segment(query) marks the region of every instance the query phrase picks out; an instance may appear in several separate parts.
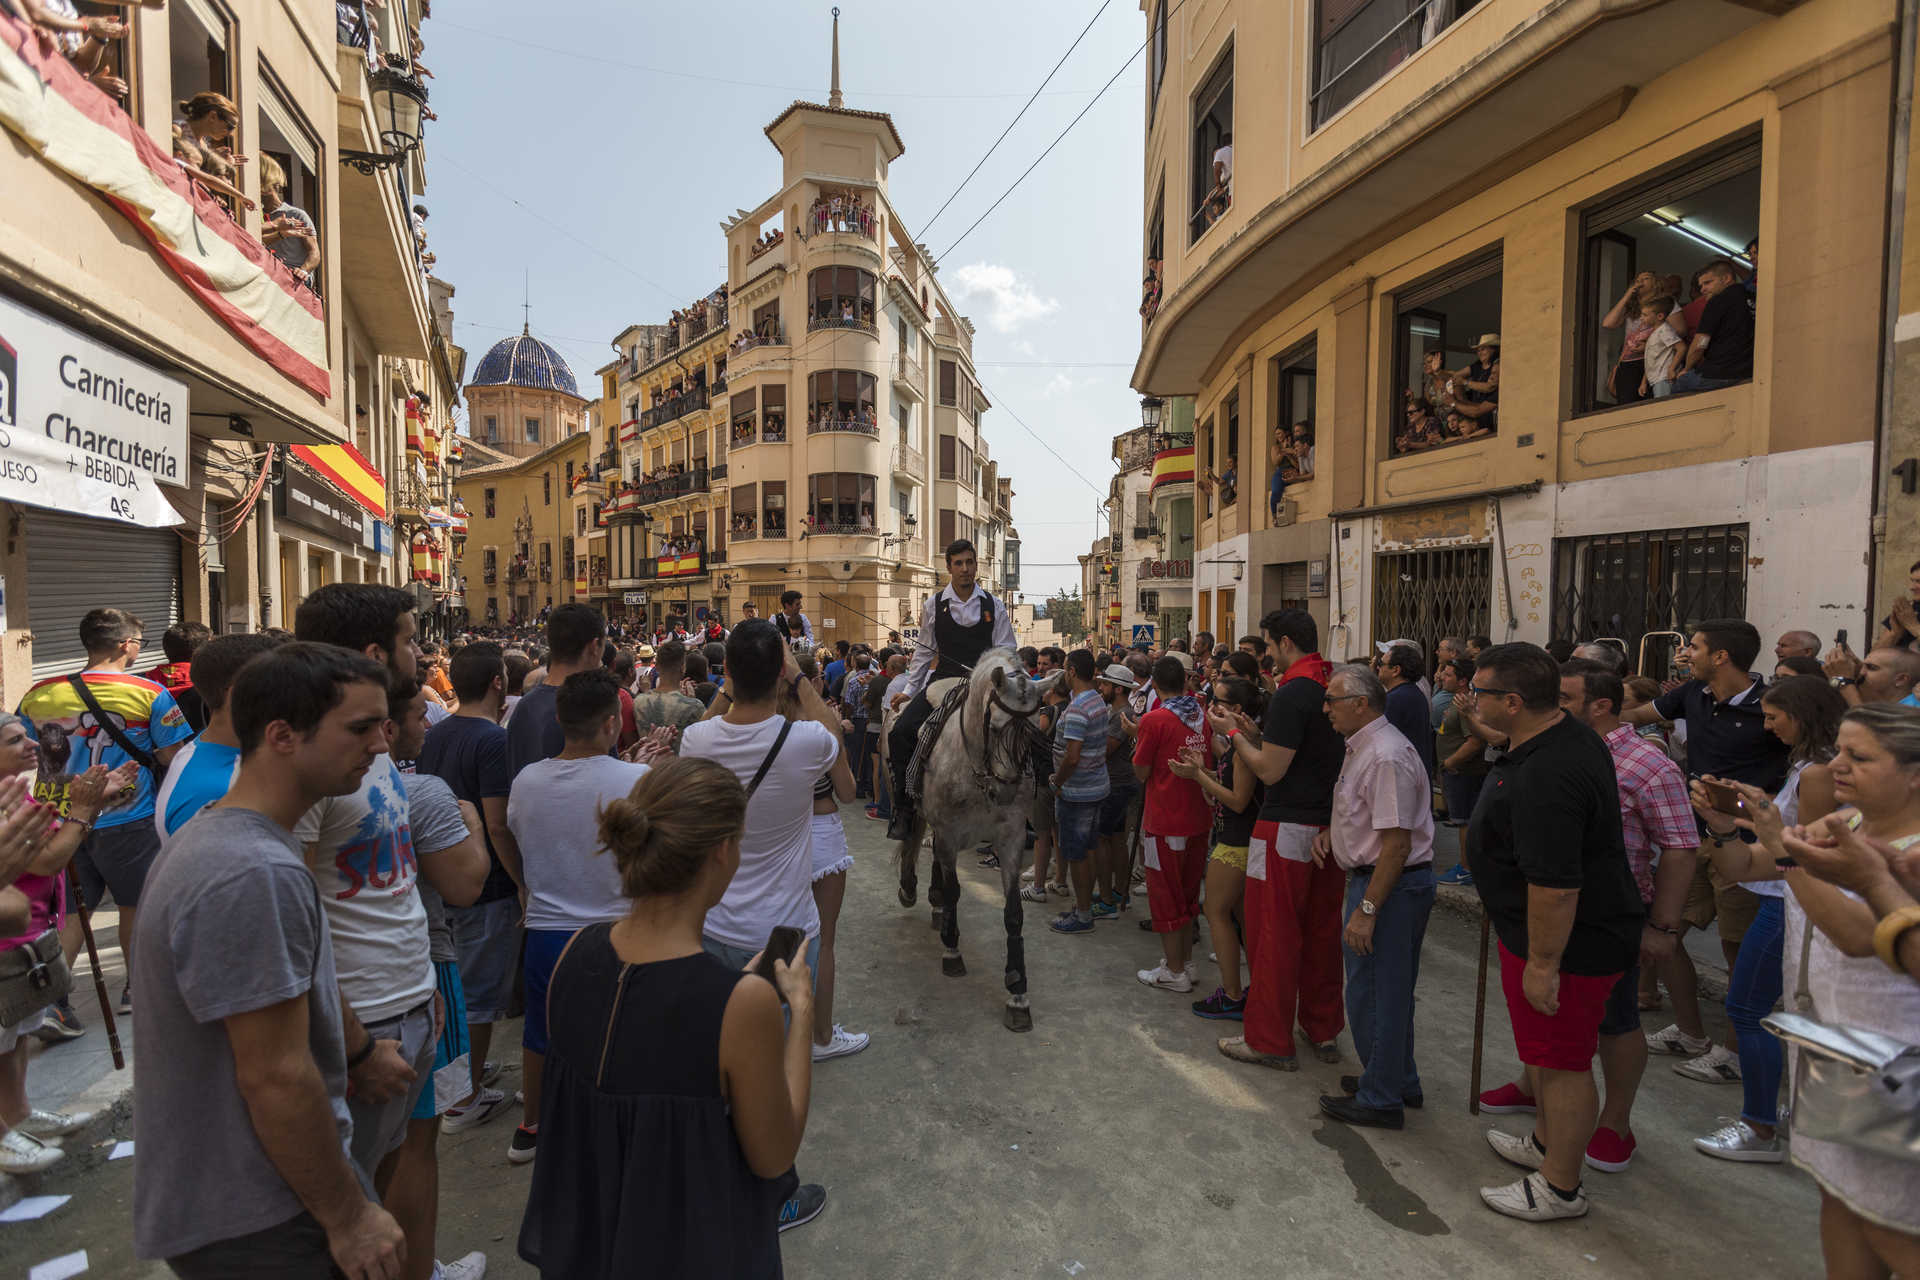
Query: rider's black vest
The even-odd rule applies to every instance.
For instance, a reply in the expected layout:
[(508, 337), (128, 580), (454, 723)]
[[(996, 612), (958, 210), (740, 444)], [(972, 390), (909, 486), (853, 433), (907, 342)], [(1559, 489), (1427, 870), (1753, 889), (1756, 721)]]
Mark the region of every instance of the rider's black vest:
[(980, 619), (971, 626), (962, 626), (951, 616), (949, 599), (944, 592), (936, 598), (933, 632), (938, 662), (932, 678), (938, 679), (967, 676), (991, 644), (994, 627), (994, 598), (982, 589)]

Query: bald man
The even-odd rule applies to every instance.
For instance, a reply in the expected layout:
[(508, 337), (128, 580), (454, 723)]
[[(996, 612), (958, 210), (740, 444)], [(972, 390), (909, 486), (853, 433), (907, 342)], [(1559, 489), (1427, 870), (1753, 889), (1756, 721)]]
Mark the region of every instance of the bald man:
[(1819, 657), (1820, 638), (1814, 633), (1804, 630), (1794, 630), (1783, 633), (1775, 642), (1774, 651), (1777, 662), (1793, 656)]
[(1848, 675), (1845, 669), (1852, 657), (1837, 649), (1830, 651), (1824, 666), (1849, 707), (1867, 704), (1891, 703), (1920, 708), (1920, 654), (1910, 649), (1881, 647), (1873, 649)]

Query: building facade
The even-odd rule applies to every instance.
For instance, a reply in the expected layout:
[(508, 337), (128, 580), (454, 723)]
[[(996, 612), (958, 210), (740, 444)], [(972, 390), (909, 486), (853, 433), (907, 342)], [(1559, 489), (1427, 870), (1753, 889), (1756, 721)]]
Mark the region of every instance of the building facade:
[[(151, 644), (171, 621), (193, 618), (221, 631), (289, 624), (301, 596), (326, 580), (406, 582), (390, 482), (407, 470), (409, 420), (419, 422), (421, 484), (428, 483), (424, 427), (433, 427), (440, 457), (449, 446), (458, 373), (450, 326), (436, 323), (425, 246), (410, 209), (426, 185), (420, 114), (427, 93), (412, 64), (424, 4), (394, 0), (373, 11), (368, 25), (338, 26), (334, 8), (311, 2), (266, 6), (201, 2), (124, 10), (128, 33), (107, 47), (107, 76), (88, 81), (8, 8), (0, 12), (0, 414), (8, 465), (0, 496), (11, 531), (0, 567), (7, 583), (0, 695), (11, 706), (30, 678), (74, 670), (82, 659), (75, 627), (87, 608), (117, 603), (142, 615)], [(173, 159), (176, 104), (208, 92), (224, 96), (211, 117), (248, 159), (233, 181), (255, 203), (269, 160), (287, 179), (286, 200), (311, 218), (315, 262), (296, 243), (268, 249), (266, 212), (216, 190), (217, 156), (190, 171)]]
[[(1154, 267), (1134, 385), (1150, 397), (1192, 397), (1196, 615), (1224, 639), (1280, 605), (1308, 607), (1322, 622), (1329, 656), (1361, 655), (1375, 639), (1487, 633), (1496, 640), (1616, 637), (1660, 671), (1678, 630), (1702, 616), (1745, 615), (1763, 630), (1864, 631), (1876, 596), (1867, 556), (1885, 450), (1875, 444), (1883, 355), (1882, 299), (1900, 271), (1888, 234), (1889, 130), (1901, 37), (1894, 3), (1821, 0), (1786, 6), (1486, 0), (1413, 9), (1381, 0), (1195, 0), (1174, 13), (1150, 0), (1144, 255)], [(1696, 273), (1717, 261), (1752, 314), (1751, 355), (1743, 360), (1736, 322), (1703, 390), (1645, 398), (1623, 351), (1649, 289), (1626, 299), (1640, 272), (1702, 324)]]

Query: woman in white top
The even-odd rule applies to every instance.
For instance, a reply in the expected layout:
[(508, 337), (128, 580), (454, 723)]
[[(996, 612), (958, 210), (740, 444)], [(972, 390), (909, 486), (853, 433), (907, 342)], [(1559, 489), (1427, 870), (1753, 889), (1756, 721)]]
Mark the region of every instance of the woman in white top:
[[(1742, 883), (1760, 898), (1756, 915), (1741, 943), (1728, 984), (1726, 1008), (1738, 1041), (1738, 1074), (1744, 1093), (1742, 1113), (1728, 1125), (1694, 1141), (1704, 1154), (1731, 1161), (1779, 1163), (1786, 1158), (1785, 1146), (1776, 1129), (1783, 1056), (1779, 1040), (1759, 1025), (1780, 998), (1784, 979), (1785, 885), (1771, 851), (1737, 839), (1735, 818), (1714, 811), (1701, 781), (1692, 787), (1694, 804), (1709, 827), (1704, 848), (1722, 876)], [(1785, 784), (1771, 801), (1761, 789), (1739, 784), (1748, 816), (1736, 824), (1750, 831), (1764, 812), (1789, 825), (1823, 818), (1835, 805), (1830, 766), (1845, 705), (1835, 690), (1819, 677), (1797, 676), (1770, 686), (1761, 697), (1765, 727), (1790, 748), (1790, 768)]]
[[(1787, 921), (1786, 971), (1797, 988), (1802, 946), (1808, 947), (1807, 990), (1812, 999), (1811, 1016), (1824, 1022), (1876, 1031), (1911, 1044), (1920, 1041), (1920, 982), (1881, 963), (1874, 949), (1875, 912), (1863, 899), (1796, 866), (1785, 873), (1792, 896)], [(1756, 814), (1755, 830), (1774, 856), (1815, 854), (1810, 842), (1827, 843), (1851, 824), (1867, 841), (1898, 852), (1920, 841), (1920, 711), (1884, 704), (1855, 708), (1844, 717), (1831, 770), (1837, 803), (1853, 808), (1814, 825), (1783, 831), (1776, 816), (1763, 809)], [(1792, 1158), (1815, 1177), (1822, 1190), (1821, 1239), (1829, 1278), (1920, 1276), (1920, 1164), (1795, 1134)]]

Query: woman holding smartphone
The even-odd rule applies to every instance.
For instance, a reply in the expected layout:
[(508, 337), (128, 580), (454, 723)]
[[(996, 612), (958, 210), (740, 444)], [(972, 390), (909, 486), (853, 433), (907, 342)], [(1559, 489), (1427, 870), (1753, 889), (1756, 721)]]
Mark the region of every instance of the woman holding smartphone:
[[(774, 982), (727, 967), (703, 948), (702, 923), (737, 871), (748, 796), (733, 772), (711, 761), (678, 757), (659, 765), (601, 813), (600, 832), (632, 903), (623, 919), (580, 930), (555, 965), (548, 994), (549, 1047), (543, 1083), (542, 1130), (518, 1252), (544, 1276), (571, 1280), (641, 1274), (760, 1280), (780, 1274), (777, 1215), (794, 1185), (793, 1164), (804, 1133), (811, 1090), (812, 985), (804, 958), (773, 963)], [(782, 999), (793, 1015), (783, 1029)]]
[[(1742, 1114), (1720, 1130), (1695, 1140), (1695, 1147), (1705, 1154), (1732, 1161), (1776, 1163), (1785, 1160), (1785, 1147), (1775, 1129), (1783, 1058), (1779, 1040), (1759, 1025), (1780, 998), (1784, 982), (1785, 882), (1766, 843), (1745, 843), (1737, 829), (1755, 830), (1755, 818), (1778, 827), (1812, 822), (1832, 811), (1836, 802), (1831, 762), (1845, 705), (1838, 693), (1819, 677), (1795, 676), (1770, 686), (1761, 697), (1765, 728), (1790, 748), (1789, 771), (1781, 790), (1771, 798), (1758, 788), (1709, 777), (1692, 782), (1693, 803), (1708, 828), (1702, 849), (1723, 877), (1740, 882), (1759, 897), (1759, 909), (1742, 942), (1729, 982), (1725, 1007), (1737, 1037), (1739, 1076), (1744, 1092)], [(1716, 793), (1723, 806), (1731, 788), (1745, 817), (1736, 818), (1715, 805)]]

